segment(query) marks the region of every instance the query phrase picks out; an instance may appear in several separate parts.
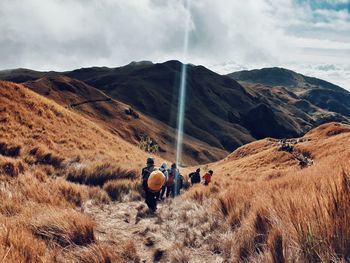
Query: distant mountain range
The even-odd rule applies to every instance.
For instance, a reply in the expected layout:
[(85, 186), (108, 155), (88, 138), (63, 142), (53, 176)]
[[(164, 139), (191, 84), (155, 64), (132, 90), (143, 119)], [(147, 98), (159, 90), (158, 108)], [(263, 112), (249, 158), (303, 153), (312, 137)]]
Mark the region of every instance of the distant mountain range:
[[(266, 137), (280, 138), (301, 136), (312, 128), (326, 122), (333, 121), (348, 122), (350, 117), (350, 93), (344, 89), (328, 82), (315, 78), (307, 77), (289, 70), (278, 68), (269, 68), (258, 70), (236, 72), (228, 75), (220, 75), (202, 66), (188, 65), (185, 128), (186, 135), (184, 149), (185, 153), (184, 162), (188, 164), (202, 163), (218, 160), (243, 144)], [(160, 147), (160, 155), (168, 159), (174, 158), (179, 82), (182, 64), (177, 61), (169, 61), (164, 63), (134, 62), (122, 67), (115, 68), (99, 67), (85, 68), (64, 72), (41, 72), (23, 69), (0, 71), (0, 79), (21, 83), (35, 91), (65, 106), (80, 105), (72, 108), (106, 128), (111, 132), (137, 145), (141, 135), (149, 135)], [(140, 116), (138, 118), (127, 113), (130, 108)]]
[(302, 75), (293, 71), (281, 68), (266, 68), (258, 70), (244, 71), (235, 72), (227, 75), (229, 76), (237, 81), (256, 84), (257, 83), (272, 86), (282, 86), (294, 93), (301, 99), (306, 100), (315, 105), (323, 109), (348, 116), (350, 115), (350, 93), (346, 90), (329, 82), (316, 78)]

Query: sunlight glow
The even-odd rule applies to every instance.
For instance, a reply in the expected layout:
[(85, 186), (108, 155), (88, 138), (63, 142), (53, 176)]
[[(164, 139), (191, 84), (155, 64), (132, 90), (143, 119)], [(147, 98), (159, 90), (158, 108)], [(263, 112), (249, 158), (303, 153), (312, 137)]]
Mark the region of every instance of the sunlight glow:
[[(186, 65), (187, 56), (188, 44), (190, 20), (190, 0), (186, 0), (186, 7), (187, 11), (185, 26), (184, 39), (182, 64), (181, 73), (180, 89), (179, 96), (178, 104), (177, 125), (177, 130), (176, 153), (176, 164), (178, 168), (182, 163), (183, 138), (184, 126), (185, 105), (186, 101), (186, 86), (187, 64)], [(175, 187), (178, 188), (177, 184)]]
[(188, 43), (189, 34), (190, 14), (190, 0), (186, 0), (186, 6), (188, 11), (187, 14), (185, 28), (184, 37), (183, 56), (182, 60), (183, 62), (181, 70), (181, 75), (180, 88), (178, 104), (177, 127), (177, 133), (176, 154), (176, 164), (179, 165), (182, 163), (182, 152), (184, 124), (185, 105), (186, 101), (186, 84), (187, 66), (186, 61), (187, 57)]

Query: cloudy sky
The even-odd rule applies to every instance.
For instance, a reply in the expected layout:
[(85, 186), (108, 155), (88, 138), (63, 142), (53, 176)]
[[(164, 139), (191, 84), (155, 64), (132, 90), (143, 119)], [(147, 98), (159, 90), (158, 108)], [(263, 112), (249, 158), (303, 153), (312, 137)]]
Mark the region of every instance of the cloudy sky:
[[(308, 75), (319, 77), (350, 89), (350, 0), (192, 0), (189, 8), (184, 0), (0, 0), (0, 69), (5, 69), (22, 67), (40, 70), (64, 70), (92, 66), (105, 66), (114, 67), (127, 64), (132, 61), (149, 60), (157, 63), (172, 59), (184, 60), (194, 64), (202, 64), (213, 70), (223, 74), (239, 70), (276, 66), (286, 67)], [(183, 58), (183, 47), (186, 24), (188, 24), (189, 40), (187, 57)], [(188, 16), (190, 23), (185, 23)]]

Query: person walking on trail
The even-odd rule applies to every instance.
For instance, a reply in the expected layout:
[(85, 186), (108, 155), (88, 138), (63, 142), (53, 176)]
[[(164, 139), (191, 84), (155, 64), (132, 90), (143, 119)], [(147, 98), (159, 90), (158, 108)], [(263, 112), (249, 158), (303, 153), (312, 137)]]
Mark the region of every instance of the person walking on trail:
[(174, 163), (173, 163), (168, 171), (168, 179), (166, 185), (166, 197), (169, 197), (170, 195), (173, 197), (175, 197), (176, 191), (175, 192), (175, 187), (177, 172), (176, 164)]
[(213, 172), (214, 171), (210, 170), (202, 177), (204, 180), (204, 185), (209, 185), (210, 181), (211, 183), (211, 178), (213, 174)]
[(160, 192), (159, 198), (158, 199), (162, 200), (164, 197), (164, 195), (166, 191), (166, 184), (168, 180), (168, 175), (167, 164), (165, 163), (163, 163), (159, 169), (164, 175), (165, 177), (165, 183), (164, 183)]
[(196, 171), (189, 174), (189, 179), (190, 177), (191, 183), (192, 185), (200, 183), (201, 179), (200, 173), (200, 169), (199, 167)]
[(168, 174), (167, 191), (166, 196), (168, 197), (171, 193), (172, 197), (174, 197), (180, 194), (180, 189), (182, 188), (183, 184), (183, 176), (182, 176), (177, 168), (177, 166), (174, 162), (171, 166), (171, 169), (168, 170)]
[(154, 163), (154, 159), (150, 157), (148, 159), (147, 157), (147, 162), (146, 167), (143, 168), (141, 174), (142, 186), (145, 193), (145, 202), (150, 210), (151, 212), (155, 212), (157, 208), (157, 197), (161, 188), (165, 181), (165, 176), (159, 171), (155, 169)]
[(148, 157), (146, 163), (146, 167), (143, 168), (141, 174), (141, 181), (143, 190), (146, 191), (148, 187), (147, 186), (147, 181), (149, 176), (155, 169), (154, 162), (154, 158), (150, 157)]
[(182, 175), (182, 173), (181, 175), (178, 169), (177, 172), (177, 176), (175, 178), (175, 193), (176, 197), (178, 195), (180, 195), (180, 191), (183, 187), (183, 183), (184, 179)]

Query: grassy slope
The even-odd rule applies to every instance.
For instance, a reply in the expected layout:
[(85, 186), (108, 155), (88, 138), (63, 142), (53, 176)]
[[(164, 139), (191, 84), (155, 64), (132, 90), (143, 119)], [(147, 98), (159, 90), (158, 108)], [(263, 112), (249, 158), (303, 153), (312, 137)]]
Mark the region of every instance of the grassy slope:
[[(221, 174), (238, 177), (243, 179), (252, 176), (254, 180), (261, 180), (270, 178), (280, 171), (284, 173), (288, 170), (295, 172), (299, 170), (298, 161), (288, 152), (278, 150), (278, 141), (268, 138), (241, 147), (224, 159), (212, 165)], [(301, 141), (294, 146), (297, 151), (310, 154), (315, 164), (326, 162), (335, 156), (342, 156), (341, 160), (345, 161), (344, 157), (350, 153), (346, 146), (350, 137), (350, 126), (345, 124), (331, 123), (322, 125), (317, 128), (312, 130), (299, 140)], [(258, 172), (259, 176), (255, 176)]]
[[(109, 100), (83, 104), (75, 106), (71, 110), (83, 115), (112, 133), (135, 145), (139, 145), (140, 137), (146, 135), (150, 137), (160, 148), (159, 155), (166, 159), (170, 160), (175, 158), (175, 147), (176, 131), (162, 122), (139, 112), (136, 112), (138, 116), (137, 118), (126, 113), (130, 106), (116, 100)], [(38, 93), (66, 107), (69, 105), (81, 102), (101, 99), (106, 100), (110, 98), (99, 90), (80, 81), (64, 76), (55, 74), (43, 77), (34, 81), (25, 82), (24, 85)], [(184, 141), (184, 146), (186, 151), (183, 157), (184, 163), (188, 165), (194, 165), (198, 163), (206, 163), (223, 158), (228, 154), (228, 152), (211, 146), (185, 134)]]
[[(348, 147), (350, 136), (350, 126), (334, 123), (330, 123), (313, 130), (302, 138), (294, 145), (295, 151), (310, 154), (314, 162), (312, 166), (302, 169), (290, 153), (278, 150), (277, 142), (272, 139), (261, 140), (242, 147), (220, 162), (208, 165), (202, 169), (214, 169), (213, 183), (208, 187), (201, 185), (195, 186), (175, 200), (162, 203), (156, 217), (142, 216), (135, 203), (113, 204), (104, 208), (92, 207), (89, 212), (96, 216), (102, 238), (110, 241), (124, 239), (128, 234), (137, 233), (134, 237), (135, 244), (143, 259), (152, 260), (152, 256), (161, 251), (162, 262), (345, 262), (349, 261), (350, 233), (348, 222), (350, 218), (350, 182), (348, 161), (350, 154)], [(113, 221), (118, 222), (118, 228), (114, 228)]]
[[(223, 160), (204, 167), (214, 169), (213, 183), (209, 187), (195, 186), (173, 205), (165, 206), (155, 223), (163, 226), (171, 237), (168, 251), (175, 262), (182, 262), (207, 253), (219, 260), (259, 262), (290, 262), (345, 261), (350, 259), (350, 231), (348, 224), (350, 217), (350, 183), (348, 173), (350, 126), (332, 123), (321, 126), (306, 134), (301, 142), (294, 146), (298, 152), (308, 153), (314, 159), (314, 165), (301, 170), (296, 160), (287, 152), (279, 151), (274, 140), (268, 139), (255, 142), (240, 148)], [(137, 253), (132, 243), (122, 244), (112, 250), (108, 244), (97, 240), (94, 234), (94, 222), (79, 211), (81, 204), (92, 198), (97, 203), (108, 202), (108, 197), (102, 189), (67, 183), (60, 175), (87, 177), (97, 174), (98, 178), (113, 177), (117, 170), (107, 175), (95, 168), (97, 164), (115, 163), (116, 167), (140, 168), (146, 155), (138, 149), (104, 131), (93, 123), (34, 93), (20, 85), (1, 82), (0, 112), (1, 130), (0, 141), (5, 143), (1, 148), (0, 162), (1, 188), (0, 222), (3, 229), (0, 236), (0, 257), (8, 261), (60, 261), (97, 262), (110, 258), (117, 262), (138, 258)], [(108, 180), (106, 188), (122, 181)], [(110, 166), (102, 166), (102, 170), (111, 170)], [(81, 166), (86, 168), (85, 172), (78, 170)], [(40, 150), (34, 150), (39, 144)], [(125, 233), (131, 237), (133, 233)], [(20, 147), (19, 154), (16, 146)]]
[[(312, 128), (329, 121), (347, 121), (346, 117), (341, 115), (349, 93), (334, 85), (321, 80), (311, 78), (286, 70), (277, 68), (253, 71), (245, 73), (256, 82), (263, 81), (264, 85), (245, 84), (243, 87), (227, 76), (221, 76), (201, 66), (188, 65), (188, 83), (185, 127), (186, 133), (192, 136), (185, 139), (185, 164), (205, 163), (223, 158), (228, 152), (256, 139), (268, 137), (291, 137), (300, 136)], [(112, 103), (103, 102), (92, 105), (83, 104), (75, 109), (98, 122), (130, 142), (137, 143), (139, 135), (152, 129), (150, 136), (162, 147), (161, 156), (167, 159), (174, 158), (174, 131), (169, 126), (176, 127), (176, 113), (178, 94), (178, 82), (182, 64), (176, 60), (158, 64), (146, 63), (134, 63), (120, 68), (94, 67), (59, 73), (55, 72), (38, 72), (22, 69), (0, 72), (0, 78), (23, 82), (29, 80), (26, 84), (41, 94), (61, 103), (65, 103), (89, 97), (98, 98), (97, 88), (117, 100)], [(144, 114), (142, 120), (125, 120), (119, 110), (121, 100)], [(269, 79), (273, 85), (283, 85), (286, 87), (272, 87), (265, 85)], [(325, 91), (314, 93), (320, 88)], [(301, 91), (306, 93), (302, 96)]]
[[(121, 197), (119, 189), (129, 190), (125, 186), (136, 187), (135, 182), (131, 180), (137, 176), (136, 172), (123, 170), (138, 170), (142, 167), (147, 154), (119, 138), (108, 133), (92, 122), (31, 91), (23, 86), (8, 82), (0, 82), (0, 179), (1, 183), (0, 194), (1, 198), (0, 211), (0, 257), (3, 262), (77, 262), (104, 262), (109, 259), (118, 262), (128, 262), (127, 258), (135, 256), (132, 243), (123, 244), (117, 249), (112, 249), (110, 245), (97, 240), (94, 233), (95, 223), (88, 217), (80, 212), (82, 205), (88, 201), (98, 204), (108, 203), (112, 197), (116, 199)], [(64, 178), (92, 185), (86, 186), (67, 182)]]
[(132, 169), (140, 169), (148, 155), (136, 147), (131, 145), (118, 137), (112, 135), (104, 130), (94, 123), (63, 107), (31, 91), (23, 86), (7, 82), (1, 82), (1, 115), (4, 119), (1, 128), (1, 139), (5, 140), (9, 143), (18, 144), (29, 150), (39, 144), (48, 149), (53, 153), (68, 158), (73, 158), (77, 156), (93, 161), (106, 159), (123, 168)]
[(276, 142), (270, 139), (261, 140), (241, 147), (224, 159), (207, 167), (214, 170), (213, 184), (209, 187), (198, 186), (185, 194), (185, 199), (194, 200), (198, 203), (208, 205), (214, 211), (211, 216), (224, 223), (211, 236), (218, 245), (216, 249), (224, 258), (236, 261), (261, 262), (308, 262), (331, 261), (342, 262), (350, 259), (349, 251), (350, 247), (350, 229), (348, 223), (350, 219), (350, 167), (348, 161), (350, 157), (349, 143), (350, 139), (350, 126), (336, 123), (329, 123), (321, 126), (311, 131), (303, 137), (303, 142), (298, 143), (293, 147), (296, 151), (307, 153), (313, 158), (314, 164), (308, 168), (301, 169), (290, 153), (279, 151)]

